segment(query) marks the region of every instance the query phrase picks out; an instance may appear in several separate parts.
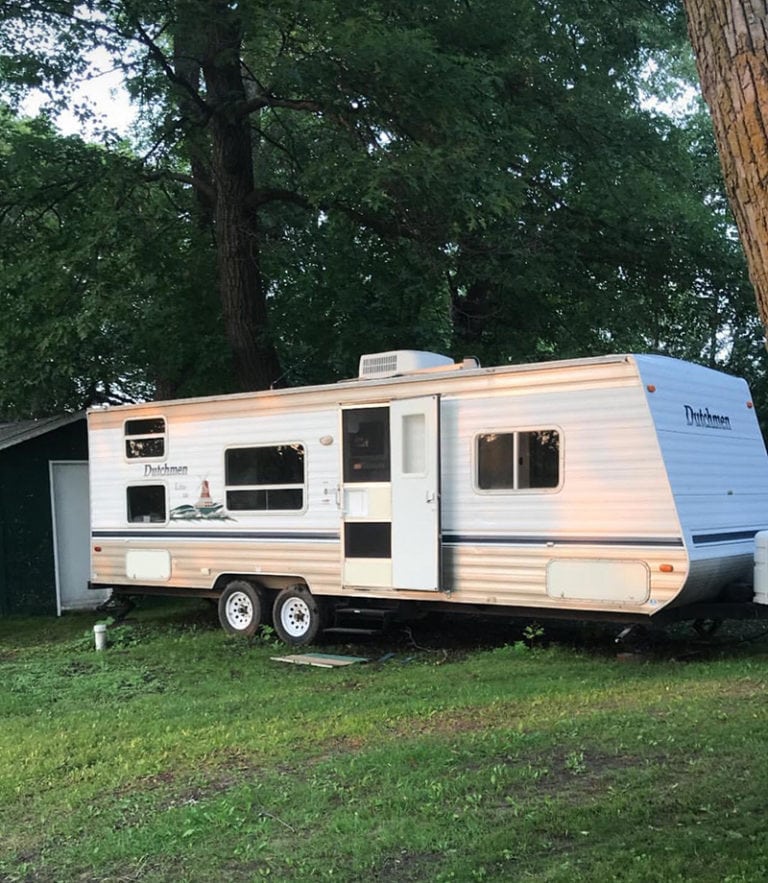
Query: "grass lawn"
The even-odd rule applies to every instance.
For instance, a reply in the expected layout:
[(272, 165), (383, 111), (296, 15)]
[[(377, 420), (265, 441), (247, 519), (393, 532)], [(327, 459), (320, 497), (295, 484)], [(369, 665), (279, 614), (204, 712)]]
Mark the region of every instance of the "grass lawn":
[(713, 651), (691, 653), (691, 644), (679, 635), (646, 659), (618, 660), (613, 647), (588, 630), (562, 637), (545, 625), (546, 646), (530, 648), (497, 622), (486, 629), (454, 619), (442, 632), (424, 625), (370, 643), (314, 649), (372, 657), (371, 663), (332, 670), (288, 665), (270, 660), (285, 650), (264, 639), (250, 643), (229, 638), (216, 626), (214, 611), (195, 603), (154, 603), (132, 613), (129, 623), (110, 628), (111, 648), (95, 653), (91, 628), (98, 616), (78, 613), (57, 619), (0, 619), (0, 881), (15, 881), (422, 881), (756, 881), (768, 879), (768, 846), (764, 813), (768, 795), (768, 639), (724, 642)]

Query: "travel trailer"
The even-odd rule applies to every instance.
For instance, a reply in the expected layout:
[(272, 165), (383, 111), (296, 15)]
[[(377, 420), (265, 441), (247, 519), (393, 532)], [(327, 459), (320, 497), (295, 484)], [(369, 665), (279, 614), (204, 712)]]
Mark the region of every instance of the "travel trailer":
[(88, 413), (92, 527), (91, 586), (121, 595), (186, 594), (216, 599), (222, 626), (230, 633), (250, 635), (265, 621), (290, 645), (309, 644), (323, 629), (336, 628), (435, 610), (647, 622), (685, 615), (751, 578), (756, 534), (768, 527), (768, 461), (746, 382), (713, 370), (657, 355), (622, 355), (489, 368), (428, 353), (397, 351), (361, 357), (359, 378), (337, 384), (94, 409)]

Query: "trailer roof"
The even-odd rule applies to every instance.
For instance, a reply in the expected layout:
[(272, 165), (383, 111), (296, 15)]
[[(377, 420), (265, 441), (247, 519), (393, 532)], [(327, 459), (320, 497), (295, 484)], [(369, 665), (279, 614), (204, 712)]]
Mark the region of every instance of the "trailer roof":
[[(145, 405), (159, 406), (247, 399), (262, 396), (287, 395), (310, 392), (360, 388), (377, 388), (398, 383), (422, 381), (426, 378), (471, 377), (486, 375), (529, 372), (547, 370), (562, 370), (571, 367), (629, 362), (635, 358), (633, 354), (613, 354), (600, 356), (494, 366), (466, 368), (460, 362), (444, 367), (436, 367), (384, 378), (350, 378), (331, 383), (261, 390), (166, 400), (152, 400), (121, 405), (102, 405), (89, 409), (88, 413), (128, 410)], [(665, 356), (654, 356), (654, 358), (669, 359)]]

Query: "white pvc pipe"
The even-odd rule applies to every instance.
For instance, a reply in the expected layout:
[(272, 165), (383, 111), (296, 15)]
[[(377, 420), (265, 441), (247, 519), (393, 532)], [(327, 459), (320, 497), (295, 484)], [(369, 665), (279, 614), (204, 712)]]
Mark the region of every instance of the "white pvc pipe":
[(93, 628), (94, 633), (95, 649), (98, 651), (102, 651), (106, 649), (107, 645), (106, 624), (100, 623), (96, 623)]

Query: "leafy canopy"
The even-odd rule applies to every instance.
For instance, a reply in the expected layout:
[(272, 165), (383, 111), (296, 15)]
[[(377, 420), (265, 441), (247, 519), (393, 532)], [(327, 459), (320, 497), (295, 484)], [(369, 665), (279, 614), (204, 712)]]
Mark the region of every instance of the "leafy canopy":
[[(281, 382), (314, 382), (351, 374), (360, 352), (411, 346), (477, 356), (489, 363), (651, 348), (759, 374), (765, 369), (742, 261), (722, 195), (708, 123), (699, 111), (674, 121), (644, 99), (669, 97), (692, 73), (678, 6), (653, 0), (638, 4), (501, 0), (406, 2), (292, 0), (231, 5), (213, 0), (24, 0), (0, 8), (0, 84), (11, 104), (33, 88), (47, 90), (55, 103), (65, 102), (77, 78), (88, 75), (88, 53), (99, 46), (113, 56), (141, 110), (140, 126), (131, 145), (105, 133), (101, 146), (58, 137), (49, 124), (3, 116), (3, 224), (2, 293), (13, 319), (0, 333), (5, 411), (73, 408), (98, 394), (181, 394), (233, 389), (231, 330), (214, 265), (226, 262), (221, 180), (228, 163), (248, 167), (249, 254), (267, 312), (258, 337), (281, 355)], [(223, 165), (221, 131), (227, 127), (249, 136)], [(233, 39), (213, 60), (209, 50), (226, 28)]]

